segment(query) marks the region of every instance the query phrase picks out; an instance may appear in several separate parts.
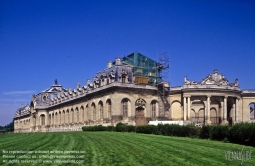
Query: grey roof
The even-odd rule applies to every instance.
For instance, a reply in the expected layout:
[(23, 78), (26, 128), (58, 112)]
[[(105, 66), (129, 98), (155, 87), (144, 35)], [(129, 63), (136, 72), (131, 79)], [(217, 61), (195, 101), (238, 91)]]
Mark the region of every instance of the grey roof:
[(30, 114), (30, 109), (29, 105), (24, 105), (26, 106), (23, 106), (18, 109), (17, 110), (15, 114), (15, 117), (18, 117), (28, 115)]

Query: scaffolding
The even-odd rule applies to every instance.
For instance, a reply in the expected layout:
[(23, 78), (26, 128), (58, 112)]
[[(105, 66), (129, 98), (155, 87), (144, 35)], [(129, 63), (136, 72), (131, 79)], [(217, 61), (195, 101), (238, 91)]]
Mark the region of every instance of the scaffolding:
[(157, 86), (157, 92), (159, 104), (159, 120), (171, 120), (171, 119), (170, 115), (168, 115), (164, 114), (168, 111), (169, 113), (170, 104), (167, 98), (169, 95), (170, 90), (169, 73), (170, 64), (169, 57), (167, 52), (162, 52), (164, 53), (158, 54), (157, 73), (158, 71)]
[(158, 74), (157, 66), (157, 62), (137, 52), (136, 52), (122, 58), (122, 63), (133, 66), (133, 73), (135, 77), (135, 84), (146, 84), (154, 86), (156, 86), (157, 82)]
[(147, 85), (156, 86), (157, 87), (157, 91), (159, 110), (158, 109), (159, 114), (158, 119), (161, 120), (167, 120), (171, 119), (170, 115), (165, 115), (166, 112), (170, 113), (169, 112), (170, 105), (168, 99), (170, 87), (169, 86), (170, 82), (169, 81), (169, 70), (170, 66), (168, 53), (166, 52), (162, 53), (158, 55), (157, 62), (137, 52), (136, 52), (122, 58), (122, 63), (123, 63), (127, 65), (131, 65), (133, 68), (133, 73), (135, 77), (134, 83), (137, 84), (143, 84)]

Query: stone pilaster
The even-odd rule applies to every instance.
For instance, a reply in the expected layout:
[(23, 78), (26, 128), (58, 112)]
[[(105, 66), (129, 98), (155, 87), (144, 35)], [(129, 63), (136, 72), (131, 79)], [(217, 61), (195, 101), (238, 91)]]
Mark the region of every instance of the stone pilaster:
[(239, 98), (236, 98), (236, 103), (235, 116), (235, 120), (237, 124), (239, 121)]
[(224, 96), (224, 112), (223, 123), (226, 124), (228, 123), (227, 118), (227, 97), (229, 96)]
[(184, 122), (186, 119), (186, 97), (183, 97), (183, 104), (184, 118)]
[(210, 100), (211, 96), (208, 95), (207, 98), (207, 116), (206, 114), (207, 120), (207, 124), (211, 124), (210, 115)]
[(191, 120), (190, 117), (190, 110), (191, 112), (190, 108), (191, 110), (190, 100), (190, 96), (186, 97), (188, 98), (188, 119), (186, 120)]

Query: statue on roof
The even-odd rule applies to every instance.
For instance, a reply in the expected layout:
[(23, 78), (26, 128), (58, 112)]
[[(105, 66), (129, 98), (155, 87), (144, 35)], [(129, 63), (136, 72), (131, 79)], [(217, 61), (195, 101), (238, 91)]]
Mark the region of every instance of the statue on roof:
[(187, 76), (185, 76), (184, 79), (184, 84), (190, 84), (190, 82), (187, 78)]
[(55, 85), (58, 85), (58, 82), (56, 78), (55, 81)]

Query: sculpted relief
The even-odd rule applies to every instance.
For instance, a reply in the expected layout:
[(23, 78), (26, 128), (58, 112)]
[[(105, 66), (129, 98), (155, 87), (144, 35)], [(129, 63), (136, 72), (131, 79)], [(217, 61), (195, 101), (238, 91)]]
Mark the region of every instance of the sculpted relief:
[(196, 84), (205, 85), (213, 85), (224, 86), (239, 87), (238, 80), (237, 78), (234, 83), (229, 83), (229, 82), (222, 74), (218, 73), (218, 70), (214, 70), (214, 73), (210, 74), (204, 79), (200, 82), (190, 81), (187, 79), (187, 76), (184, 77), (184, 85), (198, 85)]

